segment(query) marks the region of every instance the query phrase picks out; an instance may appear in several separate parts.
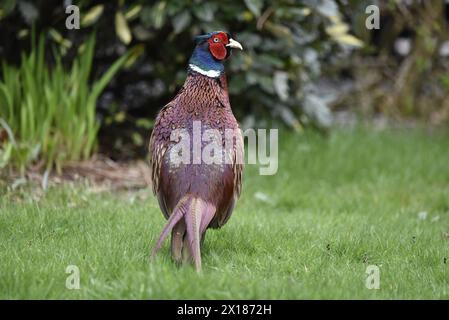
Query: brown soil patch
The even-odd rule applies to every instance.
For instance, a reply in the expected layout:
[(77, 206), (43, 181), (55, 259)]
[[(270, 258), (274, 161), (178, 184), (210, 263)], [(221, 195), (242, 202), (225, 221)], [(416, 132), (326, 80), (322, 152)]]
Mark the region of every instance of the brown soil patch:
[[(38, 183), (45, 189), (47, 186), (69, 182), (86, 180), (93, 185), (97, 186), (99, 190), (121, 190), (147, 188), (151, 185), (150, 176), (150, 169), (148, 163), (142, 160), (126, 162), (117, 162), (100, 155), (96, 155), (91, 160), (67, 164), (60, 175), (54, 171), (47, 174), (36, 168), (28, 171), (25, 176), (26, 181)], [(11, 183), (21, 178), (15, 174), (6, 177)]]

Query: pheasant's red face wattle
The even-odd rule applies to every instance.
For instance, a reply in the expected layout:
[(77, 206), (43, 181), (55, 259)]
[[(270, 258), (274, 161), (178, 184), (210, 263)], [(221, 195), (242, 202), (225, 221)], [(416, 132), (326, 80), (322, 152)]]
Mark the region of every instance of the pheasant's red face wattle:
[(218, 59), (216, 60), (221, 60), (225, 59), (228, 53), (226, 46), (229, 42), (229, 40), (228, 36), (225, 32), (221, 32), (214, 35), (209, 39), (208, 40), (209, 45), (209, 49), (214, 58)]

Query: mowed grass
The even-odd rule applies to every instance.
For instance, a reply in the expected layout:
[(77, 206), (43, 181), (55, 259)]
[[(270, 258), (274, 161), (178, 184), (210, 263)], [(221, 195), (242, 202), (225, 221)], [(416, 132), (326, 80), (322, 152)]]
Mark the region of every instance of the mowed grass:
[[(257, 167), (248, 165), (245, 172), (243, 194), (228, 224), (220, 230), (208, 230), (203, 253), (203, 272), (198, 276), (191, 266), (177, 267), (170, 261), (167, 241), (154, 263), (149, 263), (149, 253), (165, 222), (149, 190), (116, 193), (108, 192), (99, 193), (87, 184), (52, 188), (44, 194), (28, 189), (4, 192), (0, 200), (0, 297), (10, 299), (22, 298), (83, 299), (119, 298), (142, 299), (338, 299), (419, 299), (449, 299), (449, 135), (445, 133), (426, 133), (420, 130), (391, 130), (380, 132), (359, 129), (352, 131), (336, 131), (326, 139), (313, 134), (296, 135), (280, 130), (279, 169), (275, 176), (259, 176)], [(374, 264), (380, 269), (380, 290), (370, 290), (365, 287), (366, 267)], [(66, 267), (74, 264), (80, 269), (81, 289), (73, 290), (66, 289)]]

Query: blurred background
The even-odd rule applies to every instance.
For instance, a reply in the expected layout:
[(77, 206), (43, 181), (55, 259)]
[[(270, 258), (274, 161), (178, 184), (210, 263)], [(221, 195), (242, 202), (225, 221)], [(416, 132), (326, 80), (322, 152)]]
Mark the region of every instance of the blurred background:
[[(13, 172), (59, 170), (72, 162), (89, 159), (98, 152), (114, 160), (131, 160), (146, 157), (149, 134), (157, 111), (173, 97), (185, 79), (187, 62), (194, 46), (193, 36), (215, 30), (228, 30), (244, 47), (244, 51), (234, 55), (227, 63), (230, 96), (235, 115), (243, 127), (281, 127), (301, 135), (307, 129), (327, 133), (337, 126), (349, 127), (366, 124), (378, 127), (394, 125), (407, 126), (446, 127), (449, 121), (449, 40), (447, 26), (449, 11), (447, 1), (366, 0), (290, 0), (268, 1), (260, 0), (226, 1), (179, 0), (167, 1), (123, 1), (0, 0), (0, 166), (2, 173)], [(365, 12), (369, 5), (378, 5), (380, 28), (371, 30), (366, 28), (366, 20), (373, 12)], [(79, 8), (80, 29), (67, 29), (66, 21), (73, 12), (65, 9), (72, 4)]]

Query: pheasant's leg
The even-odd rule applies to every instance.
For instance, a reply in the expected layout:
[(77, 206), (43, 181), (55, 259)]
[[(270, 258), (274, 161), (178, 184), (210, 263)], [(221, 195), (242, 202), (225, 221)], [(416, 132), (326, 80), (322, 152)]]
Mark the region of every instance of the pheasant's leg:
[(182, 262), (184, 263), (188, 263), (192, 261), (192, 256), (190, 250), (187, 234), (185, 234), (184, 237), (183, 241), (182, 254)]
[(172, 259), (177, 263), (181, 263), (183, 258), (182, 254), (183, 250), (183, 241), (186, 229), (185, 223), (183, 219), (180, 220), (175, 226), (172, 231), (171, 245), (171, 249)]

